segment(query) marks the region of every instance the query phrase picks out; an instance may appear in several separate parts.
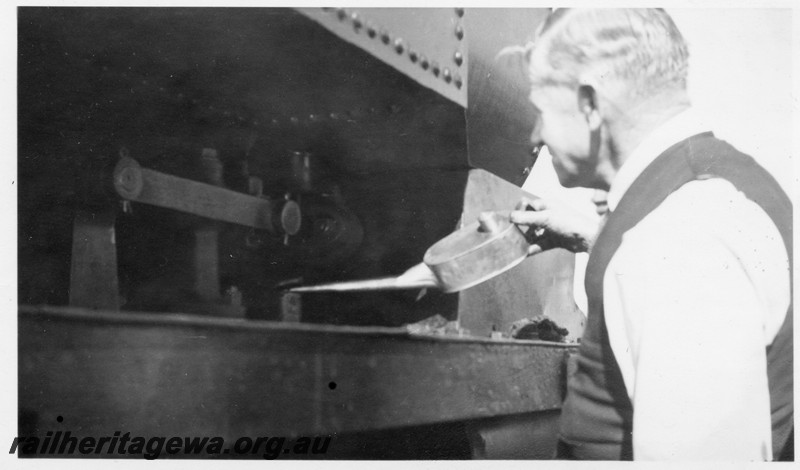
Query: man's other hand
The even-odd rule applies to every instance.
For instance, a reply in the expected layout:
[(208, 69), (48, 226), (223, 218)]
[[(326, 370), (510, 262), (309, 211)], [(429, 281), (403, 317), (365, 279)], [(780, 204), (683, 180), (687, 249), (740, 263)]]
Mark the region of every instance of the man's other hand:
[(526, 237), (531, 245), (529, 249), (529, 255), (554, 248), (563, 248), (575, 253), (589, 251), (599, 228), (599, 220), (583, 214), (565, 205), (541, 199), (533, 199), (523, 198), (517, 205), (510, 215), (510, 221), (522, 227), (527, 227)]

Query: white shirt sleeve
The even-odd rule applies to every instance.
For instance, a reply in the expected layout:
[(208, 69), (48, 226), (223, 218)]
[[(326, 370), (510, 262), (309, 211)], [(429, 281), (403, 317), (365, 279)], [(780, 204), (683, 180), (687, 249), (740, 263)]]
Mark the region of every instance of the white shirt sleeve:
[(765, 348), (779, 330), (789, 304), (788, 258), (777, 228), (759, 207), (742, 196), (730, 183), (720, 180), (689, 182), (626, 234), (604, 277), (605, 317), (612, 349), (617, 359), (634, 409), (633, 440), (635, 460), (771, 460), (771, 424)]

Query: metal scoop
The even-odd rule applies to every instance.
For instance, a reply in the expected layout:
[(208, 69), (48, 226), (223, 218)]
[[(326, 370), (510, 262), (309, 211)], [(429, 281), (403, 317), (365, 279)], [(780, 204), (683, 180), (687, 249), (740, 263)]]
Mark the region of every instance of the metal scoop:
[(429, 248), (425, 254), (422, 263), (414, 266), (399, 276), (373, 279), (340, 282), (293, 288), (290, 292), (306, 293), (313, 292), (339, 292), (436, 288), (448, 293), (457, 292), (476, 285), (494, 277), (512, 268), (523, 261), (529, 254), (529, 244), (519, 227), (510, 222), (508, 212), (483, 212), (476, 223), (468, 225), (444, 238)]

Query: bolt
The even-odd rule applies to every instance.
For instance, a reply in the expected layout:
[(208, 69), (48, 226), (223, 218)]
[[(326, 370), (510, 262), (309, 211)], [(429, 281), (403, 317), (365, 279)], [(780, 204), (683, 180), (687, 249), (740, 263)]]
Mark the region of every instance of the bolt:
[(342, 8), (338, 8), (340, 9), (337, 9), (337, 16), (341, 22), (342, 21), (347, 17), (347, 15), (346, 10)]
[(418, 57), (416, 51), (409, 49), (408, 54), (410, 59), (412, 63), (416, 63), (418, 59)]
[(459, 17), (463, 17), (464, 15), (464, 8), (455, 8), (456, 15)]
[(464, 30), (462, 26), (460, 25), (458, 25), (455, 30), (455, 34), (458, 40), (462, 40), (464, 36)]
[(459, 89), (461, 88), (463, 84), (461, 76), (459, 74), (455, 74), (454, 77), (454, 82), (455, 86)]
[(434, 76), (437, 76), (438, 78), (440, 71), (439, 64), (435, 61), (434, 60), (431, 64), (431, 71), (433, 72)]
[(451, 73), (449, 69), (450, 68), (445, 67), (442, 72), (444, 80), (448, 83), (450, 83), (452, 79)]
[(352, 13), (351, 15), (351, 19), (353, 23), (353, 26), (356, 31), (359, 31), (363, 25), (361, 20), (357, 13)]
[(286, 235), (294, 235), (298, 233), (301, 227), (301, 213), (300, 206), (295, 202), (287, 199), (281, 211), (280, 218), (280, 227)]
[(394, 42), (394, 46), (395, 50), (398, 54), (402, 54), (404, 52), (405, 48), (403, 41), (401, 38), (397, 38)]
[(384, 30), (382, 30), (380, 34), (382, 42), (387, 45), (390, 43), (390, 39), (391, 39), (389, 34), (388, 31)]
[(118, 186), (120, 187), (129, 193), (136, 193), (140, 190), (139, 186), (141, 185), (141, 173), (135, 168), (125, 167), (118, 173), (117, 178)]
[(454, 55), (454, 63), (455, 61), (456, 65), (461, 66), (463, 63), (463, 56), (461, 52), (460, 51), (456, 51)]
[(425, 55), (420, 55), (420, 66), (425, 70), (427, 70), (429, 66), (429, 64), (428, 60)]
[(367, 26), (367, 33), (370, 38), (375, 38), (376, 34), (376, 29), (373, 24), (368, 23)]

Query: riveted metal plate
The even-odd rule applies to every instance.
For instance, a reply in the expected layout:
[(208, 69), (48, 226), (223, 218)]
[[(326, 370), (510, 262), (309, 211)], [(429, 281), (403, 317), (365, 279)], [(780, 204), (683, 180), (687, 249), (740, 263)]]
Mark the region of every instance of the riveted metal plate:
[(467, 61), (464, 19), (455, 8), (303, 8), (297, 10), (317, 22), (341, 38), (363, 49), (423, 85), (435, 91), (462, 106), (467, 107)]

